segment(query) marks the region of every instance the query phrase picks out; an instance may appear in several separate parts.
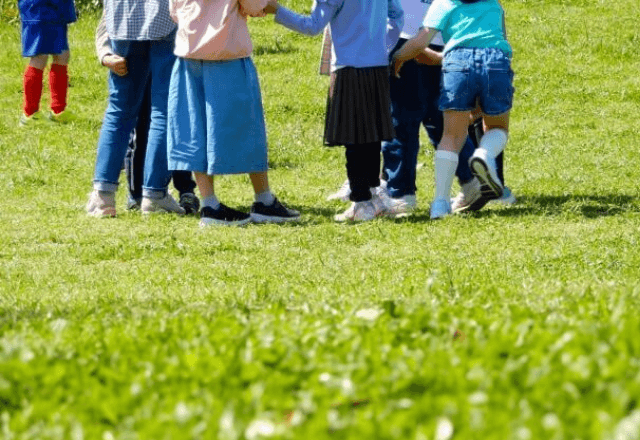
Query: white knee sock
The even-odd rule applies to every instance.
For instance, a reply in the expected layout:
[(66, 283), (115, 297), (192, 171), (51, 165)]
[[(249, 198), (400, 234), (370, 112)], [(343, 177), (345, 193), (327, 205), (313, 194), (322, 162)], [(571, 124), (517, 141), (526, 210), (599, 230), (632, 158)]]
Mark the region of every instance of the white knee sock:
[(212, 194), (202, 200), (202, 206), (205, 207), (209, 207), (213, 209), (217, 209), (220, 205), (220, 203), (217, 198), (215, 194)]
[(483, 149), (487, 151), (489, 156), (494, 159), (503, 151), (506, 145), (508, 137), (507, 131), (501, 129), (495, 128), (487, 131), (482, 137), (480, 143), (479, 148)]
[(442, 199), (449, 200), (450, 196), (451, 188), (458, 162), (458, 155), (452, 152), (443, 150), (436, 150), (434, 157), (435, 179), (435, 199)]

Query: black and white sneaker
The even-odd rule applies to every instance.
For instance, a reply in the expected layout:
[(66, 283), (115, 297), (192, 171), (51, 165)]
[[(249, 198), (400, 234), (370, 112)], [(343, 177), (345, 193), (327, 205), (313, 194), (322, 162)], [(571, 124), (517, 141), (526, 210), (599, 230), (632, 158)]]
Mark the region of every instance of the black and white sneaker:
[(490, 200), (502, 197), (504, 189), (502, 184), (497, 174), (495, 159), (491, 158), (484, 149), (479, 148), (476, 149), (469, 162), (470, 169), (474, 176), (477, 177), (480, 182), (482, 195)]
[(206, 206), (201, 209), (200, 214), (201, 214), (200, 227), (206, 227), (212, 225), (235, 226), (245, 225), (251, 221), (251, 216), (247, 214), (228, 207), (223, 204), (221, 204), (215, 209)]
[(276, 197), (274, 201), (271, 205), (266, 205), (260, 202), (254, 202), (251, 208), (251, 217), (254, 223), (280, 223), (299, 220), (300, 214), (298, 211), (285, 207)]

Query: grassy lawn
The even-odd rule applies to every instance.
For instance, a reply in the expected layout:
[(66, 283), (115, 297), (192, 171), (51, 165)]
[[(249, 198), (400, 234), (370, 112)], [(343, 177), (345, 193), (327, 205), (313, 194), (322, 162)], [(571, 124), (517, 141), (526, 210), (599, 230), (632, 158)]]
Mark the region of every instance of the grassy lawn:
[[(118, 191), (118, 218), (106, 220), (89, 219), (83, 211), (90, 191), (99, 130), (106, 103), (106, 71), (95, 59), (93, 37), (97, 16), (85, 13), (71, 28), (70, 107), (80, 118), (68, 127), (44, 124), (23, 131), (17, 128), (22, 98), (22, 60), (18, 25), (4, 20), (0, 24), (0, 439), (142, 440), (185, 439), (484, 439), (640, 439), (640, 168), (638, 118), (640, 111), (640, 31), (637, 26), (637, 0), (504, 0), (516, 74), (516, 97), (506, 161), (506, 179), (519, 201), (512, 207), (492, 206), (476, 214), (430, 222), (427, 208), (432, 195), (432, 149), (423, 136), (417, 215), (404, 221), (379, 220), (359, 225), (335, 224), (332, 217), (346, 206), (325, 200), (345, 179), (343, 151), (321, 146), (327, 79), (317, 74), (321, 37), (298, 36), (266, 19), (251, 21), (256, 65), (260, 74), (270, 143), (271, 186), (281, 199), (304, 213), (300, 224), (199, 229), (197, 217), (155, 216), (148, 218), (125, 210), (125, 189)], [(229, 176), (216, 179), (218, 197), (232, 206), (248, 208), (254, 199), (247, 176)], [(289, 0), (287, 4), (302, 12), (310, 2)], [(48, 106), (47, 79), (42, 106)]]

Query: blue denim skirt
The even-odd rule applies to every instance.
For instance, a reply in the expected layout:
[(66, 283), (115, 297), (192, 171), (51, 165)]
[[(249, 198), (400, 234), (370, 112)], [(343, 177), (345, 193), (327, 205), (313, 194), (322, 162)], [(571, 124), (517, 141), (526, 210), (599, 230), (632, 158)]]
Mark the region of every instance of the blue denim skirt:
[(66, 24), (34, 23), (23, 23), (21, 35), (22, 45), (22, 57), (32, 57), (43, 54), (53, 54), (58, 55), (69, 49)]
[(220, 61), (208, 61), (188, 59), (178, 57), (174, 65), (170, 81), (168, 112), (168, 161), (170, 170), (183, 170), (200, 172), (212, 175), (262, 172), (268, 170), (266, 130), (258, 76), (251, 58)]
[(443, 60), (441, 90), (439, 104), (439, 110), (467, 111), (475, 109), (477, 103), (486, 115), (498, 115), (506, 112), (512, 108), (514, 95), (513, 78), (514, 74), (511, 65), (510, 57), (500, 49), (490, 48), (456, 48), (446, 54)]

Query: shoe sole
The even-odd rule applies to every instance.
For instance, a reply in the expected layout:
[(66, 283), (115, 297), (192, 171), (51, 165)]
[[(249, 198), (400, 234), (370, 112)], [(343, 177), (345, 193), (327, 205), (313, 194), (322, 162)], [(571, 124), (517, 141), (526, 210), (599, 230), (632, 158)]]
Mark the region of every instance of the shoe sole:
[(251, 213), (251, 220), (255, 223), (279, 223), (294, 222), (300, 220), (300, 216), (290, 217), (277, 217), (269, 216), (258, 214)]
[(486, 162), (482, 158), (474, 157), (470, 161), (470, 167), (472, 172), (479, 180), (481, 184), (481, 193), (485, 196), (493, 198), (498, 198), (502, 197), (503, 191), (503, 187), (498, 178), (493, 175), (492, 171)]
[(93, 211), (91, 212), (87, 212), (87, 215), (91, 217), (98, 218), (115, 218), (116, 216), (116, 212), (114, 209), (113, 211), (97, 212)]
[(184, 212), (167, 210), (165, 209), (158, 209), (156, 210), (142, 210), (142, 214), (144, 215), (163, 214), (170, 214), (185, 215), (186, 213)]
[(209, 218), (205, 221), (201, 218), (199, 225), (202, 229), (211, 226), (242, 226), (252, 222), (251, 217), (242, 220), (232, 221), (228, 221)]
[(452, 209), (452, 213), (476, 212), (482, 209), (490, 200), (482, 194), (480, 197), (470, 204), (461, 207), (456, 209)]

